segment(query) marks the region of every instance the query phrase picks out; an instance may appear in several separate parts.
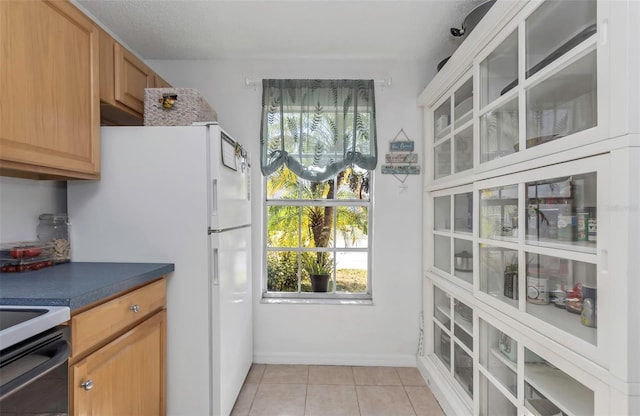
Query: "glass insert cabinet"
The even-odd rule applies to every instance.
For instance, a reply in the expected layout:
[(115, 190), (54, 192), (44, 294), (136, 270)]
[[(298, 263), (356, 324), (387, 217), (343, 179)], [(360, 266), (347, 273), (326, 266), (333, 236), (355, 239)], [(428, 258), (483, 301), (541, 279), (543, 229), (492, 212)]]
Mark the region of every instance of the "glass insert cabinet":
[[(522, 20), (507, 26), (473, 61), (473, 68), (461, 76), (459, 81), (439, 100), (429, 114), (432, 148), (430, 157), (433, 162), (432, 179), (437, 181), (452, 176), (512, 163), (542, 154), (600, 139), (602, 127), (607, 122), (607, 112), (602, 99), (606, 94), (599, 80), (598, 68), (602, 66), (605, 57), (598, 57), (598, 16), (604, 16), (608, 13), (596, 0), (573, 1), (547, 1), (526, 5)], [(563, 138), (570, 138), (535, 151), (531, 149)]]
[[(637, 145), (638, 98), (629, 98), (638, 82), (629, 74), (640, 74), (640, 64), (629, 57), (631, 40), (639, 37), (635, 16), (640, 15), (640, 3), (632, 1), (550, 0), (516, 2), (497, 0), (485, 17), (490, 23), (478, 26), (417, 99), (424, 110), (425, 160), (423, 266), (424, 284), (423, 307), (426, 337), (425, 354), (417, 361), (445, 399), (447, 413), (483, 415), (587, 415), (640, 413), (640, 401), (631, 391), (640, 379), (640, 369), (635, 365), (640, 345), (637, 302), (640, 242), (637, 209), (640, 204), (640, 150)], [(460, 319), (462, 307), (470, 320)], [(612, 46), (623, 45), (621, 53)]]
[(600, 348), (606, 330), (598, 326), (598, 318), (608, 318), (607, 302), (597, 296), (602, 285), (597, 274), (598, 213), (598, 207), (604, 205), (606, 190), (609, 179), (607, 157), (593, 157), (476, 182), (474, 186), (478, 212), (478, 236), (475, 247), (478, 259), (477, 287), (479, 299), (514, 317), (595, 361), (606, 360)]

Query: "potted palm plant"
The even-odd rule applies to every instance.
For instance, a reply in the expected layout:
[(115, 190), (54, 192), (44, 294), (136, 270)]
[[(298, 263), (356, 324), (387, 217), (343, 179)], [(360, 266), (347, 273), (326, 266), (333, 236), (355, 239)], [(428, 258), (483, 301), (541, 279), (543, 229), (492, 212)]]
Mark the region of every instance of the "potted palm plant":
[(327, 292), (330, 279), (333, 272), (333, 262), (328, 253), (320, 253), (314, 254), (310, 253), (302, 257), (302, 267), (309, 275), (313, 292)]

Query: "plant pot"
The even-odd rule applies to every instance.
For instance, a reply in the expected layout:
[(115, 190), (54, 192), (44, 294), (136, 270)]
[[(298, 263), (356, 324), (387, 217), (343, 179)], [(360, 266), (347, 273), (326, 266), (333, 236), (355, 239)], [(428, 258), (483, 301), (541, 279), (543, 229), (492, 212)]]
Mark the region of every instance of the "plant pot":
[(328, 292), (328, 286), (330, 278), (330, 275), (319, 275), (311, 274), (310, 276), (312, 291), (315, 292)]

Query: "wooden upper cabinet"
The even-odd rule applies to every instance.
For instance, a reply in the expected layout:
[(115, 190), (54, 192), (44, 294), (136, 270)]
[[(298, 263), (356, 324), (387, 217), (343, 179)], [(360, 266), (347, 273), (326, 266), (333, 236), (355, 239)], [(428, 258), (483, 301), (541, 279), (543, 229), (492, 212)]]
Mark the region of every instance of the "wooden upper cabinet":
[(3, 103), (0, 107), (0, 174), (5, 175), (34, 178), (74, 178), (97, 179), (100, 171), (99, 154), (99, 108), (98, 27), (87, 17), (68, 1), (43, 1), (0, 1), (0, 88)]
[(142, 115), (144, 112), (144, 89), (154, 87), (154, 74), (143, 62), (130, 52), (116, 42), (114, 49), (115, 71), (115, 100), (119, 103)]
[(154, 82), (154, 88), (171, 88), (172, 86), (166, 81), (162, 78), (156, 74), (155, 73)]
[(120, 44), (104, 30), (100, 29), (100, 85), (101, 119), (102, 124), (111, 125), (141, 125), (143, 121), (144, 109), (144, 88), (167, 88), (171, 85), (156, 74), (138, 58)]

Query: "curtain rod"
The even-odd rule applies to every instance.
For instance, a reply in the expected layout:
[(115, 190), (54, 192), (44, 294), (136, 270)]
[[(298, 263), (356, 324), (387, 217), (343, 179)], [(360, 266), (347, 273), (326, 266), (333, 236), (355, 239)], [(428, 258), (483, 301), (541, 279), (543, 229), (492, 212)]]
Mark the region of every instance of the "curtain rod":
[[(245, 86), (248, 87), (252, 87), (255, 91), (257, 87), (258, 86), (262, 84), (262, 79), (252, 79), (245, 77), (244, 82), (245, 80)], [(383, 89), (386, 87), (390, 87), (392, 84), (392, 79), (393, 78), (390, 77), (383, 79), (376, 79), (375, 78), (374, 83), (380, 85)]]

